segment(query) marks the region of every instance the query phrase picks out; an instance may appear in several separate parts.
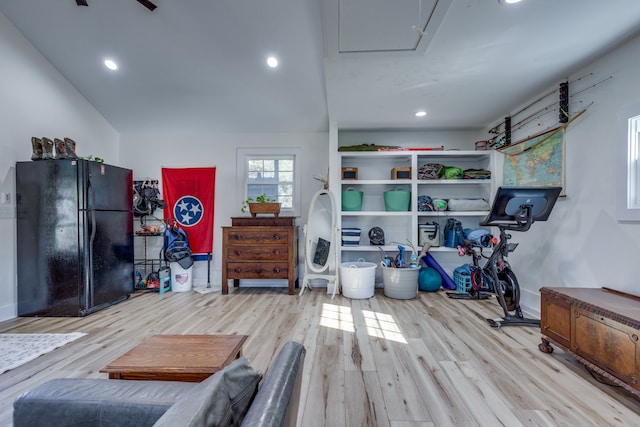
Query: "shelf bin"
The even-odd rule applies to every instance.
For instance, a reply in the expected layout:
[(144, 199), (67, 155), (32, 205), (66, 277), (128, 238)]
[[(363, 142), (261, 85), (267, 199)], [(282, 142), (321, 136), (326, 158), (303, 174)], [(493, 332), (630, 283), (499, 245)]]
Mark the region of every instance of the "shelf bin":
[(369, 262), (348, 262), (341, 263), (339, 268), (340, 274), (340, 283), (342, 287), (342, 293), (345, 297), (355, 299), (365, 299), (373, 297), (375, 289), (375, 278), (376, 264)]
[(411, 192), (406, 190), (400, 189), (384, 191), (384, 202), (386, 211), (394, 211), (398, 212), (403, 211), (405, 212), (410, 210), (410, 206)]
[(343, 191), (342, 192), (341, 200), (342, 202), (342, 211), (362, 211), (363, 192), (354, 189), (350, 187)]
[(420, 269), (419, 267), (417, 268), (383, 268), (382, 271), (383, 275), (384, 295), (390, 298), (399, 299), (412, 299), (417, 297), (418, 293), (418, 280)]

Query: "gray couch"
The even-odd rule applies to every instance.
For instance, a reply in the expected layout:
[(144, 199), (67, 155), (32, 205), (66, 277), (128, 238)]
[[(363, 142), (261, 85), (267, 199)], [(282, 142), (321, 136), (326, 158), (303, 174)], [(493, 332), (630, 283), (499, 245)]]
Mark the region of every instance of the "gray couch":
[(70, 426), (131, 427), (151, 426), (158, 427), (197, 426), (295, 426), (296, 422), (305, 350), (301, 344), (291, 341), (283, 346), (268, 369), (261, 383), (262, 374), (251, 367), (247, 359), (243, 357), (200, 383), (157, 381), (136, 381), (71, 378), (50, 380), (17, 397), (14, 402), (13, 427), (53, 426), (60, 427)]

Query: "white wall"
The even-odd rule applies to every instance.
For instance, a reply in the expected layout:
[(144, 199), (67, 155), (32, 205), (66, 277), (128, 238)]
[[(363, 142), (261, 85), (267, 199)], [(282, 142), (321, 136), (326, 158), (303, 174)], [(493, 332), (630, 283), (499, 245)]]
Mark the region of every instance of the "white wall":
[[(241, 201), (236, 198), (236, 148), (259, 148), (263, 147), (286, 148), (301, 148), (302, 191), (301, 214), (296, 223), (300, 226), (306, 223), (309, 203), (315, 192), (322, 188), (322, 184), (312, 178), (315, 174), (326, 174), (329, 162), (328, 133), (247, 134), (235, 133), (229, 134), (155, 135), (129, 135), (125, 134), (121, 136), (121, 158), (120, 165), (134, 170), (134, 179), (142, 179), (149, 178), (161, 180), (161, 167), (216, 167), (216, 178), (214, 220), (214, 251), (211, 269), (211, 284), (214, 289), (221, 289), (221, 226), (231, 225), (231, 217), (249, 215), (241, 213)], [(205, 284), (207, 279), (206, 262), (197, 262), (194, 267), (194, 285)], [(162, 219), (162, 211), (157, 211), (155, 215)], [(299, 258), (303, 256), (302, 245), (299, 251)], [(302, 242), (302, 230), (299, 231), (300, 242)], [(301, 263), (300, 272), (304, 270)]]
[[(3, 237), (4, 245), (0, 246), (0, 321), (17, 315), (15, 196), (15, 161), (30, 161), (32, 136), (53, 138), (70, 137), (78, 143), (77, 151), (80, 156), (92, 155), (105, 158), (108, 163), (118, 163), (118, 134), (78, 92), (58, 73), (4, 16), (0, 14), (0, 128), (3, 132), (0, 141), (0, 192), (10, 192), (11, 203), (0, 205), (0, 233)], [(51, 31), (56, 31), (53, 22)]]
[[(103, 157), (109, 163), (132, 168), (136, 177), (160, 177), (161, 166), (178, 167), (215, 165), (217, 169), (216, 203), (212, 281), (220, 286), (220, 226), (230, 224), (230, 217), (240, 215), (240, 204), (235, 195), (235, 147), (300, 147), (303, 151), (303, 211), (298, 224), (305, 223), (310, 199), (320, 186), (311, 176), (326, 171), (330, 154), (328, 134), (214, 134), (173, 136), (165, 135), (123, 135), (118, 149), (118, 134), (74, 88), (30, 45), (4, 16), (0, 14), (0, 127), (2, 131), (0, 165), (0, 192), (11, 192), (11, 205), (0, 205), (0, 231), (7, 243), (0, 250), (0, 321), (16, 315), (15, 198), (14, 166), (16, 161), (28, 161), (31, 153), (30, 140), (31, 136), (70, 137), (78, 142), (78, 154)], [(617, 115), (625, 106), (640, 102), (640, 87), (637, 83), (637, 68), (640, 63), (640, 37), (575, 73), (570, 79), (590, 73), (613, 78), (586, 92), (584, 96), (593, 101), (586, 114), (569, 126), (566, 139), (566, 199), (557, 204), (548, 223), (535, 223), (531, 230), (514, 236), (521, 246), (509, 257), (523, 289), (523, 309), (534, 313), (539, 310), (539, 287), (544, 286), (605, 286), (640, 294), (636, 271), (636, 260), (640, 243), (640, 223), (617, 223), (615, 210)], [(484, 138), (475, 136), (469, 132), (471, 140)]]
[[(513, 233), (513, 241), (521, 242), (517, 249), (509, 258), (523, 290), (522, 304), (525, 311), (535, 314), (539, 313), (539, 288), (543, 286), (578, 287), (609, 287), (640, 295), (640, 281), (638, 277), (638, 257), (640, 253), (640, 223), (619, 223), (616, 219), (616, 155), (618, 136), (618, 114), (625, 106), (640, 102), (640, 85), (638, 81), (638, 65), (640, 61), (640, 38), (636, 38), (569, 77), (569, 81), (592, 73), (596, 83), (604, 79), (601, 83), (579, 95), (586, 102), (572, 107), (575, 113), (592, 102), (585, 114), (569, 125), (566, 134), (566, 199), (557, 202), (548, 222), (535, 223), (527, 233)], [(570, 94), (577, 90), (583, 83), (570, 84)]]

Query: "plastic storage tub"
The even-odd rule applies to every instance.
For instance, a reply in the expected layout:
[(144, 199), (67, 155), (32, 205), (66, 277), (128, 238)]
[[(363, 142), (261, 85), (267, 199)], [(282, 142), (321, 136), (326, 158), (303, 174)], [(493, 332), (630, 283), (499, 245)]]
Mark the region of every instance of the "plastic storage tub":
[(384, 295), (391, 298), (400, 299), (412, 299), (417, 297), (418, 293), (418, 280), (420, 269), (420, 267), (416, 268), (383, 268), (382, 270), (384, 290)]
[(362, 207), (363, 197), (363, 192), (350, 187), (343, 191), (342, 192), (341, 200), (342, 204), (342, 211), (361, 211)]
[(384, 202), (386, 211), (410, 211), (410, 206), (411, 192), (406, 190), (400, 189), (384, 191)]
[(182, 268), (179, 263), (175, 262), (170, 262), (171, 278), (171, 284), (173, 292), (186, 292), (192, 290), (192, 273), (193, 265), (187, 269)]
[(346, 262), (340, 264), (339, 268), (340, 276), (340, 281), (342, 288), (342, 294), (346, 297), (354, 299), (365, 299), (370, 298), (374, 295), (375, 287), (375, 278), (376, 264), (369, 262)]

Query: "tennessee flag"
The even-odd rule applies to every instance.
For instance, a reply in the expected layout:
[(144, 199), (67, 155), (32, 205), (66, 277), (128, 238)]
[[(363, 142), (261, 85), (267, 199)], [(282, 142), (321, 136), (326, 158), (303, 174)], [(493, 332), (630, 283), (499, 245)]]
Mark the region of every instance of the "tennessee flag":
[(215, 175), (216, 167), (207, 168), (162, 168), (162, 182), (163, 198), (166, 204), (164, 219), (175, 219), (180, 227), (187, 233), (189, 240), (189, 245), (193, 253), (212, 253), (213, 243)]

